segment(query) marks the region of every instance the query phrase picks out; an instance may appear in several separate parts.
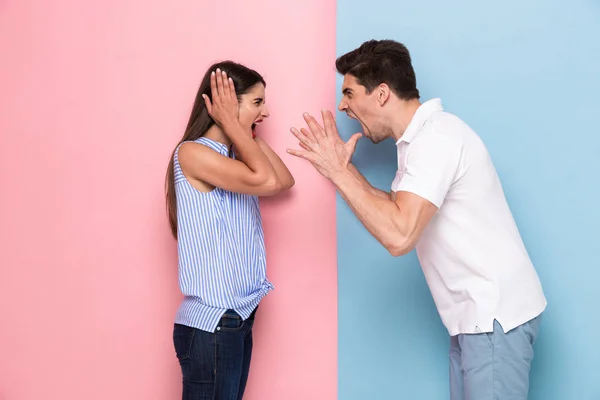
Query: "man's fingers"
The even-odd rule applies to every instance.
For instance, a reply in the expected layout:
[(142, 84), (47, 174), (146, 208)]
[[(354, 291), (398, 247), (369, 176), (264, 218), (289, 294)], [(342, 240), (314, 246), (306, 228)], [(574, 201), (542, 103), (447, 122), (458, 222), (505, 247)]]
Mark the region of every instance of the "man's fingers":
[(311, 162), (315, 161), (314, 160), (314, 156), (312, 152), (308, 151), (299, 150), (293, 149), (286, 149), (287, 153), (297, 157), (305, 159)]
[(307, 146), (307, 147), (312, 148), (313, 142), (310, 138), (306, 136), (306, 134), (300, 132), (295, 128), (291, 128), (290, 130), (293, 135), (302, 143)]
[(351, 156), (354, 153), (358, 140), (363, 136), (362, 133), (357, 133), (353, 135), (352, 135), (350, 139), (346, 142), (345, 146), (346, 146)]
[(313, 116), (307, 113), (304, 113), (304, 119), (314, 137), (315, 143), (321, 143), (327, 135), (325, 131)]
[(327, 110), (323, 109), (322, 112), (322, 117), (325, 131), (329, 134), (334, 132), (335, 128), (335, 122), (331, 113)]
[(311, 149), (303, 143), (301, 142), (299, 142), (299, 146), (303, 148), (303, 149), (307, 151), (311, 151)]
[(302, 127), (300, 131), (310, 140), (314, 142), (316, 142), (316, 139), (312, 132)]
[(318, 141), (320, 137), (324, 137), (326, 136), (325, 132), (321, 126), (318, 123), (310, 114), (306, 113), (305, 112), (304, 117), (304, 118), (309, 127), (309, 128), (314, 135), (317, 140)]
[(300, 132), (295, 128), (291, 128), (291, 131), (293, 135), (310, 150), (312, 150), (316, 147), (318, 147), (318, 144), (313, 134), (309, 131), (304, 128), (300, 128)]

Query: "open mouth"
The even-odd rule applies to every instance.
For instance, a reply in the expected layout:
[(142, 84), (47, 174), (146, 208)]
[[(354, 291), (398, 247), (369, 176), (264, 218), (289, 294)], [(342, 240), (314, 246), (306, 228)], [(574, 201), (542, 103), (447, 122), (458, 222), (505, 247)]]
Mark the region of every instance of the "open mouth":
[(252, 128), (253, 132), (256, 127), (258, 125), (262, 122), (264, 121), (261, 119), (257, 120), (252, 124)]
[(348, 112), (346, 112), (347, 116), (351, 119), (356, 120), (360, 125), (362, 129), (363, 133), (365, 137), (369, 137), (370, 132), (362, 122), (360, 119), (359, 119), (354, 115)]

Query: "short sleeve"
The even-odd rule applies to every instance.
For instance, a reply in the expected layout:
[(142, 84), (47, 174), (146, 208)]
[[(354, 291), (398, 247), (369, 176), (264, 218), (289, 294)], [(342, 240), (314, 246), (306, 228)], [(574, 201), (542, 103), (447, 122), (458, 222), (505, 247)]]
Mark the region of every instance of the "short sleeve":
[(462, 152), (462, 145), (439, 133), (433, 132), (428, 132), (419, 136), (409, 145), (406, 155), (405, 170), (401, 177), (397, 176), (392, 185), (392, 191), (404, 191), (413, 193), (429, 201), (438, 208), (440, 208), (450, 187), (454, 182), (461, 158)]

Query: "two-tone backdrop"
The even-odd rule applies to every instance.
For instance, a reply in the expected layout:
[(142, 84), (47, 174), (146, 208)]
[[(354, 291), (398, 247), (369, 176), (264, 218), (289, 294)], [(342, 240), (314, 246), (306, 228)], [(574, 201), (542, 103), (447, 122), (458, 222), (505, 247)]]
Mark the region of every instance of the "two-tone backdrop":
[[(591, 0), (508, 2), (489, 4), (468, 0), (459, 3), (332, 0), (229, 2), (110, 0), (101, 2), (0, 0), (0, 188), (0, 400), (61, 399), (177, 399), (180, 395), (180, 376), (171, 338), (173, 318), (180, 298), (176, 275), (176, 247), (168, 229), (164, 206), (163, 181), (169, 154), (182, 133), (202, 74), (213, 61), (230, 58), (257, 69), (267, 79), (267, 101), (272, 115), (260, 132), (289, 165), (298, 182), (289, 195), (262, 201), (270, 278), (277, 287), (261, 305), (255, 332), (255, 350), (247, 397), (256, 400), (327, 400), (448, 399), (448, 336), (440, 321), (414, 254), (395, 259), (371, 238), (330, 185), (307, 164), (284, 153), (295, 142), (288, 128), (302, 125), (302, 113), (336, 108), (341, 81), (334, 68), (335, 57), (372, 38), (391, 38), (404, 42), (411, 50), (423, 99), (441, 97), (446, 109), (466, 120), (481, 136), (491, 152), (522, 235), (543, 282), (549, 302), (532, 371), (531, 400), (587, 400), (600, 399), (597, 286), (600, 264), (597, 258), (600, 139), (597, 122), (600, 105), (600, 4)], [(355, 163), (376, 186), (389, 189), (396, 163), (394, 142), (388, 141), (376, 146), (361, 140), (355, 156)], [(358, 127), (338, 113), (339, 130), (348, 138)]]

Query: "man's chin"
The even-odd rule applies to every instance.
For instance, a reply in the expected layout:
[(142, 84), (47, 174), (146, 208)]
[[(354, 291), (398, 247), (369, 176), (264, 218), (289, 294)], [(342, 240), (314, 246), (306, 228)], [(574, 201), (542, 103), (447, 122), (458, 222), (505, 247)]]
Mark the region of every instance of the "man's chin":
[(363, 137), (367, 138), (370, 141), (375, 144), (375, 143), (379, 143), (376, 141), (375, 141), (373, 137), (369, 131), (363, 127)]
[(383, 139), (379, 138), (380, 137), (375, 137), (370, 134), (363, 134), (364, 136), (374, 144), (376, 144), (380, 143)]

